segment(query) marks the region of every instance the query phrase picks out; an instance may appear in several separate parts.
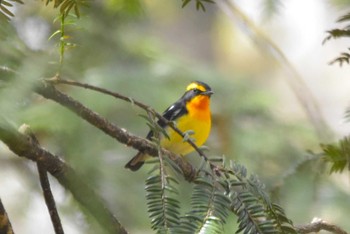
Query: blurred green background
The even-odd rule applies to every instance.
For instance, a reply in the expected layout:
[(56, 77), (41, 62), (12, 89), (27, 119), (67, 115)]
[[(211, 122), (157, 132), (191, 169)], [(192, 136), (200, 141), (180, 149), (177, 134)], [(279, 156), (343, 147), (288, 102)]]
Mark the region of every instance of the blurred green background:
[[(286, 209), (287, 215), (296, 224), (308, 223), (316, 216), (350, 230), (347, 214), (350, 210), (350, 196), (349, 177), (348, 173), (329, 175), (327, 166), (321, 160), (312, 160), (308, 150), (320, 152), (319, 144), (332, 142), (349, 132), (349, 124), (342, 118), (349, 99), (350, 80), (348, 76), (349, 66), (327, 65), (345, 47), (344, 41), (331, 42), (321, 46), (325, 31), (335, 27), (335, 21), (350, 5), (350, 1), (266, 1), (237, 1), (236, 4), (252, 23), (275, 43), (289, 60), (292, 67), (298, 72), (309, 89), (310, 95), (320, 108), (320, 118), (324, 118), (332, 133), (330, 137), (320, 138), (286, 79), (288, 71), (280, 60), (276, 59), (267, 50), (262, 50), (246, 35), (247, 25), (238, 25), (217, 4), (206, 4), (206, 11), (196, 11), (193, 3), (181, 9), (181, 1), (145, 0), (106, 0), (89, 2), (90, 7), (83, 8), (80, 19), (69, 17), (73, 24), (67, 26), (68, 41), (77, 45), (66, 51), (64, 64), (61, 73), (62, 77), (100, 86), (139, 100), (161, 112), (183, 94), (185, 86), (192, 80), (200, 80), (209, 84), (215, 92), (212, 98), (213, 128), (206, 145), (210, 148), (209, 155), (226, 157), (245, 165), (251, 173), (257, 174), (265, 184), (273, 199)], [(58, 22), (53, 22), (59, 11), (40, 1), (29, 1), (22, 5), (16, 5), (14, 9), (15, 18), (9, 23), (1, 22), (0, 35), (0, 65), (16, 70), (20, 75), (10, 85), (0, 82), (0, 114), (18, 127), (23, 123), (29, 124), (36, 133), (44, 147), (64, 158), (105, 200), (117, 217), (130, 233), (152, 233), (146, 210), (144, 184), (149, 166), (135, 173), (124, 169), (124, 165), (137, 151), (120, 144), (57, 104), (33, 94), (23, 80), (35, 80), (54, 76), (59, 67), (58, 38), (47, 39), (59, 28)], [(15, 233), (54, 233), (42, 198), (35, 166), (32, 162), (12, 155), (2, 143), (0, 149), (0, 196), (10, 217)], [(74, 87), (60, 86), (62, 90), (118, 125), (139, 136), (144, 136), (148, 130), (144, 120), (138, 116), (144, 111), (123, 101)], [(85, 216), (69, 194), (52, 178), (53, 189), (66, 233), (97, 233), (101, 231), (93, 219)], [(183, 211), (187, 210), (191, 185), (184, 181), (180, 188)], [(231, 217), (225, 227), (226, 233), (232, 233), (236, 226), (236, 220)], [(196, 164), (198, 156), (194, 153), (186, 158)], [(324, 126), (325, 135), (330, 130)]]

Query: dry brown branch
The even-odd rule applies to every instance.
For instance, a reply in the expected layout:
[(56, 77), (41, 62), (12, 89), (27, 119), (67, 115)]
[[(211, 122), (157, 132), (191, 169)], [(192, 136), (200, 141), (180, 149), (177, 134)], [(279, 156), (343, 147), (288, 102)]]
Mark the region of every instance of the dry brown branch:
[(347, 232), (341, 228), (333, 224), (330, 224), (322, 220), (318, 220), (314, 222), (309, 223), (311, 224), (301, 225), (296, 227), (297, 232), (303, 234), (311, 233), (315, 232), (316, 233), (322, 231), (320, 230), (324, 230), (335, 234), (348, 234), (348, 232)]

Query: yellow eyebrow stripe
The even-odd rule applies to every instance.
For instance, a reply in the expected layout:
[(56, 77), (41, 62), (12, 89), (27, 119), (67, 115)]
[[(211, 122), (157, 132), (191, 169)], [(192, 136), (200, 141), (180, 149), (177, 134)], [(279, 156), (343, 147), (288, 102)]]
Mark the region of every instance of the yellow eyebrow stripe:
[(186, 89), (187, 91), (195, 89), (198, 89), (204, 92), (205, 91), (206, 91), (205, 87), (202, 87), (204, 86), (197, 84), (199, 83), (192, 82), (194, 83), (189, 84)]

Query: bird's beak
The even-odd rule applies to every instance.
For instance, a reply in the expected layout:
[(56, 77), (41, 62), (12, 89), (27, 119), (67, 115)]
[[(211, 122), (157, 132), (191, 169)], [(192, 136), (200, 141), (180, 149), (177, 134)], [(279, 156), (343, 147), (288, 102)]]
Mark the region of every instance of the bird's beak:
[(214, 95), (214, 92), (210, 90), (208, 91), (202, 92), (201, 95), (209, 96), (210, 97), (213, 93)]

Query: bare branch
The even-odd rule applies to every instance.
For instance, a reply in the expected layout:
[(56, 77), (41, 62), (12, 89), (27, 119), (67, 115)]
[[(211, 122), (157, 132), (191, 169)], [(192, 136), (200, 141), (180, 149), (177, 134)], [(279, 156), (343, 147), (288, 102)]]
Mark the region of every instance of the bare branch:
[(106, 204), (101, 199), (75, 172), (73, 169), (66, 164), (57, 156), (44, 149), (29, 137), (17, 131), (4, 120), (0, 118), (0, 138), (10, 149), (13, 152), (19, 156), (32, 160), (39, 163), (67, 189), (70, 191), (75, 198), (98, 222), (109, 233), (119, 233), (123, 234), (127, 233), (125, 229), (107, 208)]
[(1, 198), (0, 200), (0, 233), (3, 234), (14, 234), (11, 224), (6, 211), (2, 203)]
[(321, 231), (322, 230), (337, 234), (348, 234), (348, 232), (337, 226), (332, 224), (330, 224), (322, 220), (318, 220), (314, 222), (312, 222), (309, 224), (304, 225), (300, 225), (296, 227), (297, 232), (303, 234), (311, 233), (315, 232), (316, 233)]
[(51, 191), (50, 185), (46, 169), (42, 166), (40, 162), (38, 162), (37, 164), (38, 174), (39, 172), (40, 183), (42, 188), (45, 201), (47, 207), (49, 212), (54, 229), (56, 234), (64, 234), (63, 228), (61, 222), (56, 206), (55, 201), (53, 195)]

